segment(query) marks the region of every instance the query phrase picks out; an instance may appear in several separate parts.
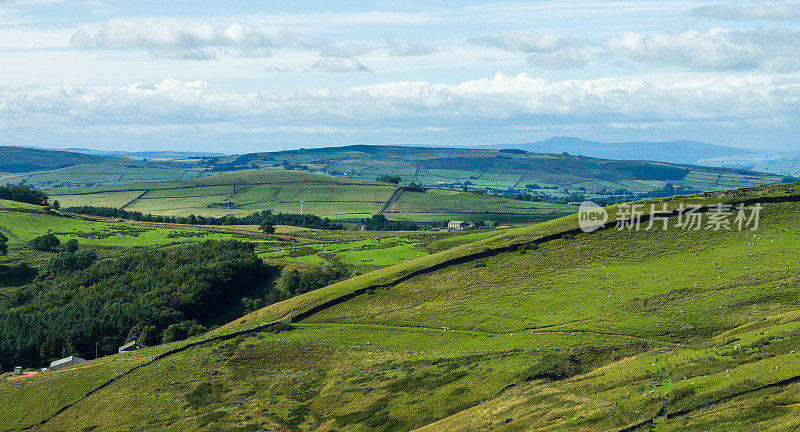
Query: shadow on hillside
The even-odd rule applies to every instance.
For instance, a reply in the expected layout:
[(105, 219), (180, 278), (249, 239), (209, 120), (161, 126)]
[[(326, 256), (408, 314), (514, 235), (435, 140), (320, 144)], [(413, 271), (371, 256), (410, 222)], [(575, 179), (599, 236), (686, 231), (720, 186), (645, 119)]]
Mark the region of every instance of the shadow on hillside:
[(35, 268), (31, 267), (24, 263), (13, 265), (0, 265), (0, 287), (18, 287), (29, 283), (35, 279), (38, 274), (37, 270)]

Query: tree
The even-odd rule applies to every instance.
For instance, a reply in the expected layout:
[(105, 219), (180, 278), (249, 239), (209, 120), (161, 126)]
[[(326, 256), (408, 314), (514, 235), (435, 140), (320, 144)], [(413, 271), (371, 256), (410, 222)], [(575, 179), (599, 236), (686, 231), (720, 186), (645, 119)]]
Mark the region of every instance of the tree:
[(138, 341), (146, 345), (151, 346), (159, 345), (162, 341), (161, 336), (155, 326), (145, 326), (142, 332), (139, 336)]
[(73, 253), (77, 251), (78, 249), (78, 241), (75, 239), (70, 239), (65, 243), (66, 249), (68, 252)]
[(376, 178), (377, 181), (386, 182), (395, 184), (399, 184), (401, 181), (401, 176), (384, 175)]
[(59, 239), (53, 234), (49, 233), (35, 238), (29, 243), (32, 248), (37, 250), (44, 251), (51, 251), (57, 249), (61, 244)]
[(170, 325), (170, 326), (165, 329), (163, 333), (163, 343), (167, 343), (187, 339), (185, 338), (203, 333), (208, 329), (192, 320)]
[(52, 208), (58, 210), (60, 207), (60, 202), (58, 200), (54, 200), (52, 204)]
[(274, 224), (268, 221), (263, 221), (260, 225), (258, 229), (264, 233), (270, 235), (270, 234), (274, 234), (276, 231)]
[(7, 242), (8, 242), (8, 238), (0, 232), (0, 255), (6, 255), (8, 251)]

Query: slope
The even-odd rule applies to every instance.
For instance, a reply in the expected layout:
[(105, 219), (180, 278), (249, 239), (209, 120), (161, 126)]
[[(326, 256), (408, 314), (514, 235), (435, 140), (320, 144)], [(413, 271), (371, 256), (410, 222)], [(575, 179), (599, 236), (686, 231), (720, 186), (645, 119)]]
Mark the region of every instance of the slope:
[[(800, 313), (796, 312), (800, 277), (796, 265), (800, 211), (800, 185), (792, 184), (664, 200), (673, 209), (682, 201), (710, 205), (720, 202), (762, 204), (761, 223), (757, 231), (656, 230), (644, 231), (607, 229), (588, 234), (579, 233), (574, 216), (518, 229), (353, 278), (271, 306), (196, 339), (140, 352), (148, 357), (172, 349), (171, 355), (141, 360), (140, 366), (112, 381), (94, 377), (116, 373), (102, 365), (67, 374), (2, 383), (0, 393), (28, 401), (55, 389), (70, 389), (72, 394), (3, 423), (10, 431), (41, 422), (34, 430), (352, 430), (646, 430), (654, 425), (665, 430), (785, 430), (796, 422), (800, 371)], [(272, 322), (291, 317), (295, 328), (275, 328)]]

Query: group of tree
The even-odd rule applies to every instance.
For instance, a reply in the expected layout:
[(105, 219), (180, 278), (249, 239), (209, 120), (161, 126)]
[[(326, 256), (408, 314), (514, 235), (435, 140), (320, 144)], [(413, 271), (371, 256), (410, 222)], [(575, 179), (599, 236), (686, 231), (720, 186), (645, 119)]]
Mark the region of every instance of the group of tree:
[(227, 225), (261, 225), (267, 222), (276, 225), (285, 225), (316, 229), (333, 230), (344, 230), (346, 226), (332, 221), (328, 218), (321, 218), (317, 215), (285, 213), (273, 213), (269, 210), (255, 212), (245, 216), (238, 216), (210, 217), (191, 215), (186, 217), (151, 215), (136, 211), (129, 211), (117, 208), (109, 207), (80, 206), (64, 208), (64, 211), (74, 213), (96, 216), (119, 218), (136, 221), (199, 225), (212, 225), (216, 226)]
[(363, 219), (359, 222), (364, 226), (364, 230), (375, 231), (414, 231), (419, 229), (419, 226), (411, 222), (403, 221), (396, 221), (387, 219), (384, 215), (378, 214), (380, 215), (375, 215), (368, 219)]
[(384, 175), (376, 178), (377, 181), (385, 182), (389, 183), (398, 184), (401, 182), (401, 176)]
[(2, 199), (43, 206), (48, 204), (48, 197), (44, 192), (25, 186), (0, 186), (0, 199)]
[[(232, 241), (208, 241), (200, 243), (178, 245), (165, 249), (143, 251), (115, 259), (97, 260), (93, 253), (66, 248), (41, 267), (38, 278), (18, 288), (12, 295), (0, 297), (0, 369), (7, 370), (15, 365), (37, 366), (65, 355), (94, 356), (96, 342), (101, 354), (113, 353), (126, 341), (144, 337), (151, 344), (175, 340), (202, 331), (214, 317), (235, 307), (252, 288), (277, 277), (278, 268), (264, 265), (254, 252), (254, 244)], [(295, 286), (294, 292), (303, 291)]]

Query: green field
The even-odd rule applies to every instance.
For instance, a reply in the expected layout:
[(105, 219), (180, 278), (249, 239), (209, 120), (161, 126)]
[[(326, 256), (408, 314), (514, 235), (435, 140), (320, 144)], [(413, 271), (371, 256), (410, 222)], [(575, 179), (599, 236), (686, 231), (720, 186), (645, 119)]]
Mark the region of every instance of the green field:
[[(12, 430), (43, 422), (32, 430), (116, 430), (121, 423), (129, 430), (418, 430), (422, 431), (525, 430), (672, 431), (790, 430), (796, 426), (800, 401), (800, 279), (796, 252), (800, 246), (800, 184), (692, 196), (685, 201), (707, 205), (753, 198), (789, 197), (787, 202), (764, 201), (758, 231), (602, 230), (589, 234), (561, 235), (577, 226), (574, 215), (534, 226), (436, 240), (425, 245), (428, 251), (442, 250), (358, 276), (268, 307), (198, 338), (140, 351), (140, 355), (153, 355), (172, 348), (177, 351), (127, 373), (112, 362), (74, 373), (42, 376), (0, 383), (0, 393), (21, 400), (36, 400), (46, 391), (58, 396), (25, 412), (5, 410), (0, 427)], [(294, 315), (294, 329), (276, 333), (258, 325)], [(384, 240), (385, 250), (414, 246), (405, 239)], [(353, 244), (318, 248), (332, 254), (359, 249)], [(122, 373), (122, 377), (94, 391), (104, 379)], [(74, 405), (50, 419), (59, 406), (77, 401)], [(674, 209), (682, 198), (665, 200)], [(243, 332), (230, 340), (224, 335)]]
[[(131, 211), (161, 215), (187, 216), (191, 214), (209, 216), (242, 215), (261, 210), (270, 210), (276, 213), (300, 213), (300, 201), (304, 199), (303, 212), (351, 223), (381, 212), (397, 189), (397, 185), (378, 182), (371, 182), (297, 172), (272, 170), (268, 171), (247, 171), (176, 181), (120, 185), (90, 188), (53, 190), (48, 193), (64, 207), (84, 205), (118, 207)], [(455, 192), (432, 189), (425, 192), (404, 192), (385, 213), (390, 218), (425, 223), (446, 221), (455, 219), (490, 220), (506, 223), (530, 223), (551, 219), (575, 212), (574, 207), (556, 204), (528, 202), (462, 192)], [(228, 200), (234, 204), (232, 208), (209, 207), (210, 203)]]

